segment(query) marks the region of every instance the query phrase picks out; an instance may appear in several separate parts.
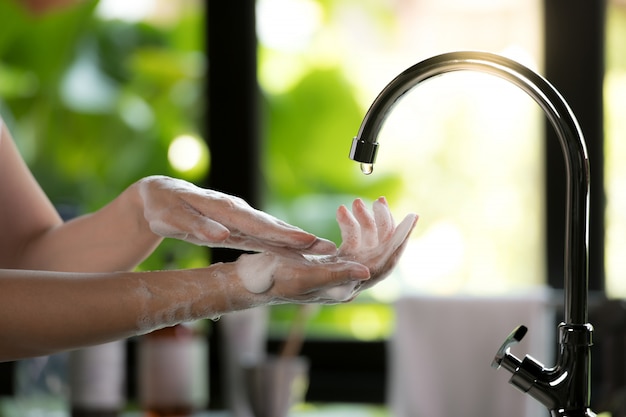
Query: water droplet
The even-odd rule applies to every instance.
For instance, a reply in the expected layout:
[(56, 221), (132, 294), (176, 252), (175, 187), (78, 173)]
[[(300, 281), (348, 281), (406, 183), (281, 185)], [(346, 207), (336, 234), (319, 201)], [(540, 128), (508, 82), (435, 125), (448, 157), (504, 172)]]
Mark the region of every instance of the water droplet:
[(361, 163), (360, 165), (361, 171), (363, 174), (368, 175), (372, 174), (373, 170), (373, 164), (369, 163)]

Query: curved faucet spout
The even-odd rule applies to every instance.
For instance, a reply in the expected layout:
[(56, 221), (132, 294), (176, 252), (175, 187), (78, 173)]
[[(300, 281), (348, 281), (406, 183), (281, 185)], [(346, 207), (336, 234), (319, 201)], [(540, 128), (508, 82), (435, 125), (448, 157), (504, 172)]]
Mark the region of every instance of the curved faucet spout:
[(423, 61), (409, 68), (400, 74), (385, 87), (370, 107), (352, 144), (350, 158), (361, 163), (365, 174), (372, 171), (378, 147), (377, 138), (383, 123), (400, 98), (410, 90), (422, 82), (434, 77), (455, 71), (468, 70), (491, 74), (509, 81), (523, 90), (541, 106), (556, 132), (565, 158), (567, 189), (564, 290), (567, 296), (565, 302), (565, 322), (571, 324), (583, 324), (587, 322), (588, 254), (588, 219), (589, 167), (586, 147), (581, 129), (570, 107), (558, 91), (545, 79), (526, 67), (510, 59), (493, 54), (481, 52), (456, 52), (439, 55)]
[[(561, 345), (559, 363), (566, 363), (566, 368), (559, 367), (559, 374), (564, 380), (559, 385), (569, 389), (553, 389), (552, 384), (538, 384), (530, 395), (540, 399), (551, 409), (553, 416), (564, 416), (595, 415), (588, 408), (590, 396), (589, 388), (590, 352), (592, 327), (588, 323), (588, 217), (589, 193), (589, 166), (586, 147), (582, 132), (570, 107), (558, 91), (544, 78), (522, 65), (505, 57), (483, 52), (455, 52), (432, 57), (409, 68), (400, 74), (385, 87), (370, 107), (352, 144), (350, 158), (361, 163), (362, 171), (367, 174), (372, 172), (378, 148), (377, 137), (386, 118), (401, 97), (420, 83), (434, 77), (455, 71), (468, 70), (491, 74), (511, 82), (532, 97), (541, 107), (557, 134), (565, 161), (566, 173), (566, 213), (564, 290), (565, 296), (564, 322), (561, 326)], [(505, 361), (505, 368), (514, 373), (512, 381), (519, 380), (520, 373), (526, 372), (517, 361), (510, 358)], [(535, 376), (539, 379), (553, 377), (553, 372), (540, 368)], [(503, 362), (496, 357), (496, 366)]]

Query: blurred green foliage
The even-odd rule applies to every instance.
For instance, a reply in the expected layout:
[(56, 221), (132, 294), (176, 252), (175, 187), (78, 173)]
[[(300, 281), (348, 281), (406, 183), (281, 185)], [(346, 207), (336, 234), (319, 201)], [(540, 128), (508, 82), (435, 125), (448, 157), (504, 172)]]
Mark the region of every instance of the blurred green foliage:
[[(284, 70), (286, 79), (290, 77), (293, 67), (300, 68), (303, 62), (307, 63), (297, 81), (284, 91), (276, 92), (271, 88), (262, 89), (264, 102), (263, 120), (265, 128), (262, 161), (265, 178), (265, 208), (273, 214), (289, 222), (340, 244), (342, 237), (334, 216), (340, 204), (350, 205), (356, 196), (371, 201), (383, 195), (394, 201), (401, 189), (401, 178), (397, 175), (378, 175), (366, 178), (360, 171), (359, 166), (348, 157), (352, 139), (357, 133), (365, 112), (357, 99), (357, 87), (351, 83), (343, 62), (324, 63), (319, 65), (307, 55), (307, 51), (290, 54), (272, 50), (261, 43), (259, 53), (259, 67), (264, 68), (264, 59), (278, 59), (282, 64), (267, 66), (277, 71)], [(390, 334), (393, 321), (392, 306), (370, 301), (365, 292), (353, 303), (322, 306), (307, 325), (307, 337), (338, 339), (382, 340)], [(279, 338), (287, 334), (298, 306), (280, 305), (271, 308), (270, 336)], [(355, 2), (359, 8), (372, 14), (383, 31), (392, 27), (392, 16), (376, 1)], [(327, 30), (334, 24), (334, 16), (342, 12), (341, 8), (346, 2), (339, 3), (325, 0), (319, 0), (318, 4), (323, 8)], [(281, 74), (272, 74), (272, 78), (280, 78)]]
[[(307, 338), (322, 340), (347, 340), (354, 339), (365, 341), (383, 340), (390, 336), (393, 329), (392, 324), (395, 318), (393, 306), (376, 302), (361, 301), (344, 304), (324, 305), (312, 314), (305, 326)], [(293, 318), (302, 306), (292, 305), (281, 305), (272, 307), (269, 329), (270, 338), (279, 339), (289, 333), (294, 323)]]
[[(259, 46), (259, 70), (265, 108), (264, 154), (262, 160), (266, 181), (265, 199), (271, 212), (288, 221), (341, 244), (341, 237), (335, 219), (335, 212), (340, 203), (349, 205), (356, 196), (371, 201), (383, 195), (393, 200), (402, 187), (399, 175), (376, 175), (366, 179), (355, 162), (348, 157), (352, 139), (357, 133), (365, 112), (357, 98), (360, 86), (353, 84), (344, 58), (328, 60), (316, 45), (324, 44), (328, 36), (332, 37), (338, 26), (342, 26), (346, 11), (351, 8), (372, 17), (373, 31), (382, 35), (392, 33), (397, 18), (386, 2), (351, 0), (340, 2), (318, 0), (314, 1), (322, 12), (322, 21), (309, 40), (309, 46), (296, 50), (276, 50), (262, 42)], [(294, 72), (299, 74), (289, 88), (277, 92), (270, 86), (264, 89), (263, 82), (266, 67), (272, 70), (271, 79), (292, 79)], [(338, 47), (327, 54), (331, 57), (339, 51)]]
[[(182, 14), (174, 21), (163, 24), (100, 19), (94, 12), (98, 1), (90, 0), (43, 15), (31, 15), (16, 0), (3, 0), (0, 4), (0, 112), (13, 133), (23, 156), (50, 199), (59, 207), (70, 206), (75, 214), (92, 211), (107, 203), (138, 178), (153, 174), (165, 174), (184, 178), (184, 173), (177, 172), (168, 164), (167, 151), (172, 138), (182, 134), (199, 134), (199, 120), (203, 113), (202, 83), (204, 78), (203, 14), (201, 10)], [(206, 263), (206, 251), (181, 242), (167, 241), (141, 268), (185, 267), (198, 266)]]
[(362, 119), (363, 113), (354, 96), (354, 90), (348, 83), (340, 68), (320, 69), (312, 68), (292, 89), (284, 93), (272, 95), (266, 92), (268, 127), (264, 159), (267, 186), (266, 195), (272, 209), (285, 219), (317, 234), (341, 243), (338, 226), (335, 221), (335, 211), (339, 204), (349, 204), (356, 196), (371, 200), (383, 195), (387, 196), (397, 190), (399, 185), (399, 179), (380, 175), (365, 182), (357, 164), (348, 158), (351, 141), (355, 135)]

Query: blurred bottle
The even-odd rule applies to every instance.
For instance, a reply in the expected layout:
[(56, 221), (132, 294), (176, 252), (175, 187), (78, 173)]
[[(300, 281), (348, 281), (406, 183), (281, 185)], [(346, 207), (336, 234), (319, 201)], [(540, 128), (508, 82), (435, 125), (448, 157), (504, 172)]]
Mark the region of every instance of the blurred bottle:
[(220, 320), (222, 334), (220, 336), (222, 365), (227, 406), (233, 417), (255, 417), (247, 390), (245, 369), (254, 364), (265, 362), (267, 355), (267, 345), (269, 314), (269, 309), (266, 305), (251, 309), (234, 312), (224, 315)]
[(202, 323), (197, 322), (193, 324), (182, 324), (158, 330), (146, 335), (142, 336), (139, 342), (138, 359), (138, 385), (139, 401), (145, 417), (175, 417), (190, 416), (195, 412), (205, 408), (208, 404), (208, 345), (206, 335)]
[(120, 415), (125, 405), (126, 349), (126, 341), (122, 340), (70, 352), (69, 361), (69, 376), (71, 411), (71, 417), (116, 417)]

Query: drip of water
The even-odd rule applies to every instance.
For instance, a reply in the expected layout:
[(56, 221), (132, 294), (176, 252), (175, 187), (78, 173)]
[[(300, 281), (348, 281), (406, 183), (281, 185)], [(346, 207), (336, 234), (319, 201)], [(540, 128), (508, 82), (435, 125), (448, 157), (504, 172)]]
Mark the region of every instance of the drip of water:
[(372, 163), (361, 163), (360, 166), (361, 172), (366, 175), (368, 175), (372, 174), (373, 170), (373, 166), (374, 167)]

